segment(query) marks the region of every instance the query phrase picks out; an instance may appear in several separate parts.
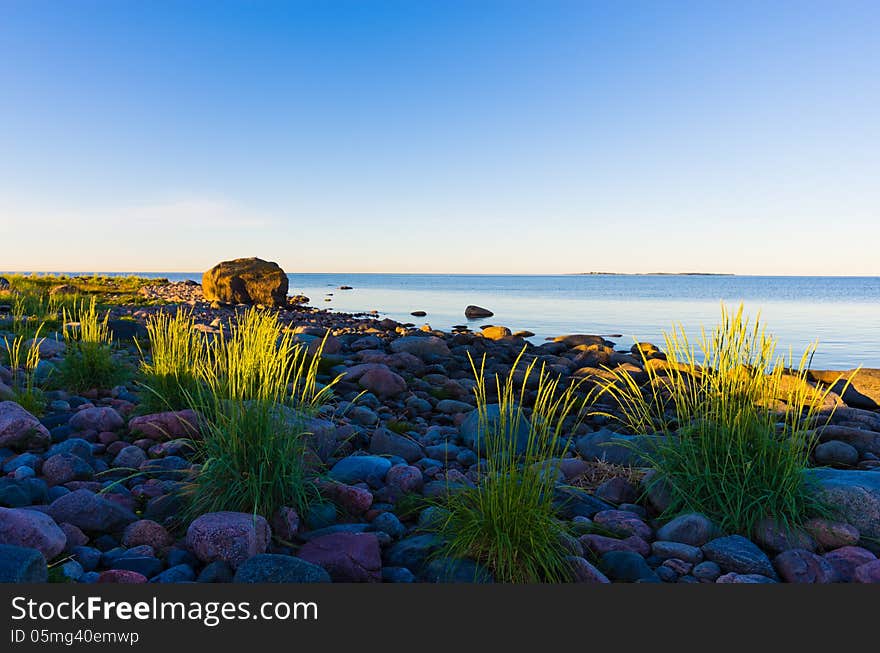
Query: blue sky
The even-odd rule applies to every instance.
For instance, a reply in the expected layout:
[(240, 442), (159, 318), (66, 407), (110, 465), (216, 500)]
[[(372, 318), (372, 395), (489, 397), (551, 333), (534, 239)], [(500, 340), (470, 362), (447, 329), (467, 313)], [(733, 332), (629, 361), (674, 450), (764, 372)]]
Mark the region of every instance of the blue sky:
[(279, 262), (287, 271), (553, 273), (589, 271), (706, 271), (763, 274), (880, 274), (880, 5), (875, 2), (455, 2), (109, 2), (0, 0), (0, 270), (203, 270), (221, 259), (255, 255)]

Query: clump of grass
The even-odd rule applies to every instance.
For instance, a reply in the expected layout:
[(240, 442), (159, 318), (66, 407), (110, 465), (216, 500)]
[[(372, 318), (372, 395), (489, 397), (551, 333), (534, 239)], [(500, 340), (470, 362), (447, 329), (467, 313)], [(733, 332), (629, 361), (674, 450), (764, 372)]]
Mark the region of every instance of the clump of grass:
[(67, 347), (64, 359), (61, 365), (61, 380), (66, 389), (78, 391), (94, 388), (109, 388), (121, 381), (124, 375), (123, 371), (113, 358), (112, 351), (112, 340), (108, 325), (109, 311), (101, 319), (96, 306), (96, 301), (93, 296), (87, 304), (82, 300), (72, 312), (64, 311), (64, 335)]
[(199, 473), (188, 485), (186, 515), (191, 517), (208, 511), (229, 510), (252, 512), (268, 517), (278, 508), (288, 505), (304, 512), (315, 493), (313, 481), (317, 471), (311, 468), (306, 450), (308, 435), (307, 420), (332, 394), (332, 388), (341, 376), (322, 386), (316, 381), (323, 343), (313, 355), (289, 333), (283, 333), (276, 313), (251, 308), (212, 341), (194, 350), (201, 359), (192, 363), (199, 376), (194, 392), (183, 391), (189, 406), (200, 413), (201, 439), (195, 442), (198, 457), (203, 463)]
[(315, 495), (313, 480), (314, 474), (307, 463), (306, 446), (308, 433), (302, 420), (294, 420), (279, 411), (271, 402), (256, 400), (228, 399), (223, 396), (223, 380), (209, 374), (205, 388), (193, 402), (202, 412), (204, 418), (200, 422), (201, 438), (193, 442), (202, 465), (197, 475), (186, 485), (184, 517), (191, 519), (206, 512), (228, 510), (258, 514), (268, 518), (281, 506), (290, 506), (304, 514)]
[(195, 329), (195, 320), (190, 312), (179, 310), (174, 315), (163, 311), (149, 317), (146, 322), (150, 353), (149, 360), (138, 343), (141, 359), (140, 370), (142, 378), (141, 385), (145, 390), (141, 397), (141, 407), (148, 412), (182, 409), (188, 407), (188, 396), (193, 396), (202, 377), (207, 359), (207, 343), (204, 335)]
[(804, 480), (814, 436), (809, 430), (828, 397), (829, 389), (814, 388), (807, 382), (810, 361), (817, 345), (808, 346), (797, 364), (776, 353), (776, 341), (756, 319), (753, 325), (744, 317), (742, 304), (734, 315), (722, 305), (721, 321), (709, 335), (704, 330), (698, 347), (693, 346), (680, 325), (665, 335), (667, 364), (661, 367), (644, 365), (650, 380), (642, 387), (627, 373), (610, 370), (611, 378), (600, 382), (600, 393), (609, 396), (619, 413), (599, 413), (619, 420), (636, 433), (659, 433), (663, 435), (649, 451), (640, 451), (671, 491), (672, 499), (667, 515), (684, 511), (699, 511), (713, 518), (726, 531), (750, 535), (758, 521), (769, 516), (793, 528), (822, 508)]
[(25, 348), (25, 337), (21, 335), (15, 336), (12, 341), (4, 336), (4, 345), (12, 374), (12, 389), (14, 393), (16, 402), (31, 413), (40, 414), (45, 407), (45, 400), (42, 390), (36, 382), (36, 372), (40, 359), (39, 347), (43, 339), (38, 336), (44, 325), (40, 325), (30, 342)]
[[(561, 582), (569, 579), (570, 573), (563, 544), (564, 527), (557, 517), (552, 500), (558, 468), (557, 439), (561, 434), (563, 421), (577, 410), (577, 383), (563, 387), (559, 376), (553, 374), (543, 366), (538, 370), (534, 361), (517, 374), (522, 352), (505, 378), (495, 377), (495, 389), (490, 393), (485, 376), (485, 354), (478, 369), (471, 358), (476, 381), (474, 389), (479, 420), (479, 449), (486, 450), (485, 473), (474, 488), (466, 488), (450, 493), (446, 501), (446, 516), (432, 526), (443, 539), (442, 555), (453, 558), (471, 558), (489, 568), (497, 580), (504, 582)], [(535, 387), (535, 397), (526, 441), (517, 443), (516, 433), (525, 416), (527, 386)], [(490, 415), (489, 405), (498, 403), (498, 418)]]

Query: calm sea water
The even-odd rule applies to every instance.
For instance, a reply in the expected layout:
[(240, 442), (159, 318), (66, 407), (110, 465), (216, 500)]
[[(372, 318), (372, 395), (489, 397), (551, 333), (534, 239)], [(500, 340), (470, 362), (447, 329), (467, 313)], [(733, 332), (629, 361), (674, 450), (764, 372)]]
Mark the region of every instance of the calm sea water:
[[(535, 276), (492, 275), (290, 274), (290, 292), (309, 296), (313, 306), (348, 312), (374, 311), (397, 320), (447, 330), (453, 325), (468, 324), (473, 328), (489, 323), (535, 332), (534, 342), (565, 333), (621, 334), (613, 341), (627, 349), (635, 339), (652, 341), (662, 347), (664, 331), (679, 323), (696, 339), (702, 326), (709, 328), (718, 321), (722, 300), (734, 309), (742, 301), (749, 316), (760, 313), (770, 332), (778, 337), (781, 350), (801, 352), (810, 343), (818, 339), (818, 349), (813, 362), (815, 368), (845, 369), (861, 365), (880, 368), (880, 277), (773, 277), (745, 276), (597, 275)], [(472, 303), (494, 311), (492, 319), (466, 320), (463, 310)], [(201, 279), (201, 273), (150, 273), (143, 276), (163, 276), (172, 280)], [(428, 312), (424, 319), (409, 316), (416, 309)], [(341, 285), (353, 286), (353, 290), (338, 290)]]

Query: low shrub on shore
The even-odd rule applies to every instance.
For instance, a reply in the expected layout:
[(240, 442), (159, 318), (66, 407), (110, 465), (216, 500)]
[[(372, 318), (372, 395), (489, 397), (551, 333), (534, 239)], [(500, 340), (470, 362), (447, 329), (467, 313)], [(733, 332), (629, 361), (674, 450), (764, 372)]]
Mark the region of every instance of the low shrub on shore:
[(60, 369), (61, 380), (64, 388), (79, 391), (95, 388), (110, 388), (124, 379), (124, 371), (113, 358), (112, 339), (108, 325), (109, 311), (101, 318), (98, 312), (95, 299), (93, 296), (88, 303), (82, 300), (72, 312), (64, 311), (64, 335), (67, 347)]
[[(560, 378), (544, 368), (536, 369), (536, 360), (526, 366), (523, 372), (517, 372), (522, 352), (505, 378), (494, 377), (495, 387), (490, 393), (485, 375), (485, 355), (479, 368), (470, 360), (477, 382), (474, 389), (479, 420), (478, 436), (486, 453), (486, 463), (482, 477), (475, 487), (450, 492), (445, 503), (444, 517), (431, 526), (445, 541), (441, 554), (453, 558), (471, 558), (490, 569), (497, 580), (504, 582), (561, 582), (569, 579), (570, 573), (563, 544), (564, 528), (557, 516), (553, 500), (558, 468), (558, 441), (565, 418), (576, 412), (579, 403), (575, 383), (562, 389)], [(524, 406), (527, 386), (533, 386), (537, 376), (536, 398), (527, 430), (521, 427), (525, 422)], [(497, 414), (489, 407), (497, 403)]]
[(620, 420), (635, 433), (661, 433), (655, 446), (640, 452), (659, 473), (655, 476), (669, 487), (673, 499), (668, 514), (684, 511), (702, 512), (716, 521), (726, 531), (750, 535), (758, 521), (768, 516), (794, 528), (812, 513), (823, 510), (803, 480), (814, 438), (810, 430), (830, 392), (807, 384), (809, 363), (816, 344), (809, 346), (798, 361), (776, 354), (776, 341), (757, 320), (752, 325), (741, 308), (731, 315), (723, 305), (721, 323), (708, 335), (704, 330), (699, 345), (693, 346), (681, 326), (666, 335), (666, 363), (652, 366), (642, 351), (649, 382), (641, 386), (627, 373), (609, 369), (610, 378), (600, 383), (599, 392), (611, 398), (619, 413), (600, 413)]

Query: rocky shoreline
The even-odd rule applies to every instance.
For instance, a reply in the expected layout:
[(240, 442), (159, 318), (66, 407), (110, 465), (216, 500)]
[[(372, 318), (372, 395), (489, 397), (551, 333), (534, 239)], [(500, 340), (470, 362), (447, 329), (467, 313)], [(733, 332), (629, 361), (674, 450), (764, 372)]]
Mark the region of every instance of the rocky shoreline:
[[(318, 488), (330, 500), (301, 515), (287, 508), (268, 518), (233, 512), (208, 513), (180, 529), (172, 523), (180, 508), (180, 479), (198, 470), (189, 441), (196, 419), (185, 411), (139, 415), (140, 390), (135, 383), (74, 393), (60, 389), (46, 392), (46, 414), (34, 416), (10, 399), (11, 370), (0, 365), (0, 580), (7, 582), (119, 582), (489, 582), (493, 575), (472, 560), (437, 557), (439, 537), (424, 526), (437, 516), (435, 506), (409, 507), (412, 497), (438, 498), (452, 486), (471, 486), (479, 479), (480, 455), (475, 444), (474, 379), (468, 356), (486, 356), (488, 374), (506, 374), (521, 350), (566, 378), (601, 376), (605, 367), (628, 369), (636, 378), (646, 372), (638, 348), (622, 350), (601, 336), (573, 334), (535, 345), (500, 325), (488, 325), (478, 333), (437, 331), (370, 316), (330, 312), (311, 307), (299, 300), (276, 310), (299, 341), (314, 349), (324, 337), (325, 380), (343, 374), (332, 401), (310, 423), (314, 451), (326, 469)], [(749, 538), (723, 533), (703, 514), (685, 514), (665, 523), (658, 518), (668, 503), (662, 491), (646, 483), (637, 448), (619, 444), (638, 435), (618, 433), (609, 418), (591, 415), (570, 434), (554, 498), (571, 534), (565, 541), (574, 578), (579, 582), (754, 583), (793, 582), (880, 582), (880, 371), (863, 369), (843, 397), (830, 397), (837, 406), (830, 424), (821, 428), (809, 473), (818, 491), (837, 511), (833, 518), (813, 518), (794, 534), (768, 519)], [(183, 308), (192, 312), (201, 331), (214, 334), (244, 307), (207, 301), (197, 283), (145, 284), (139, 294), (158, 305), (121, 305), (111, 308), (110, 325), (120, 345), (116, 355), (121, 364), (134, 366), (138, 355), (131, 338), (144, 336), (144, 320), (153, 313)], [(49, 336), (40, 350), (42, 373), (48, 376), (64, 355), (64, 342)], [(647, 360), (663, 365), (663, 353), (654, 347)]]

